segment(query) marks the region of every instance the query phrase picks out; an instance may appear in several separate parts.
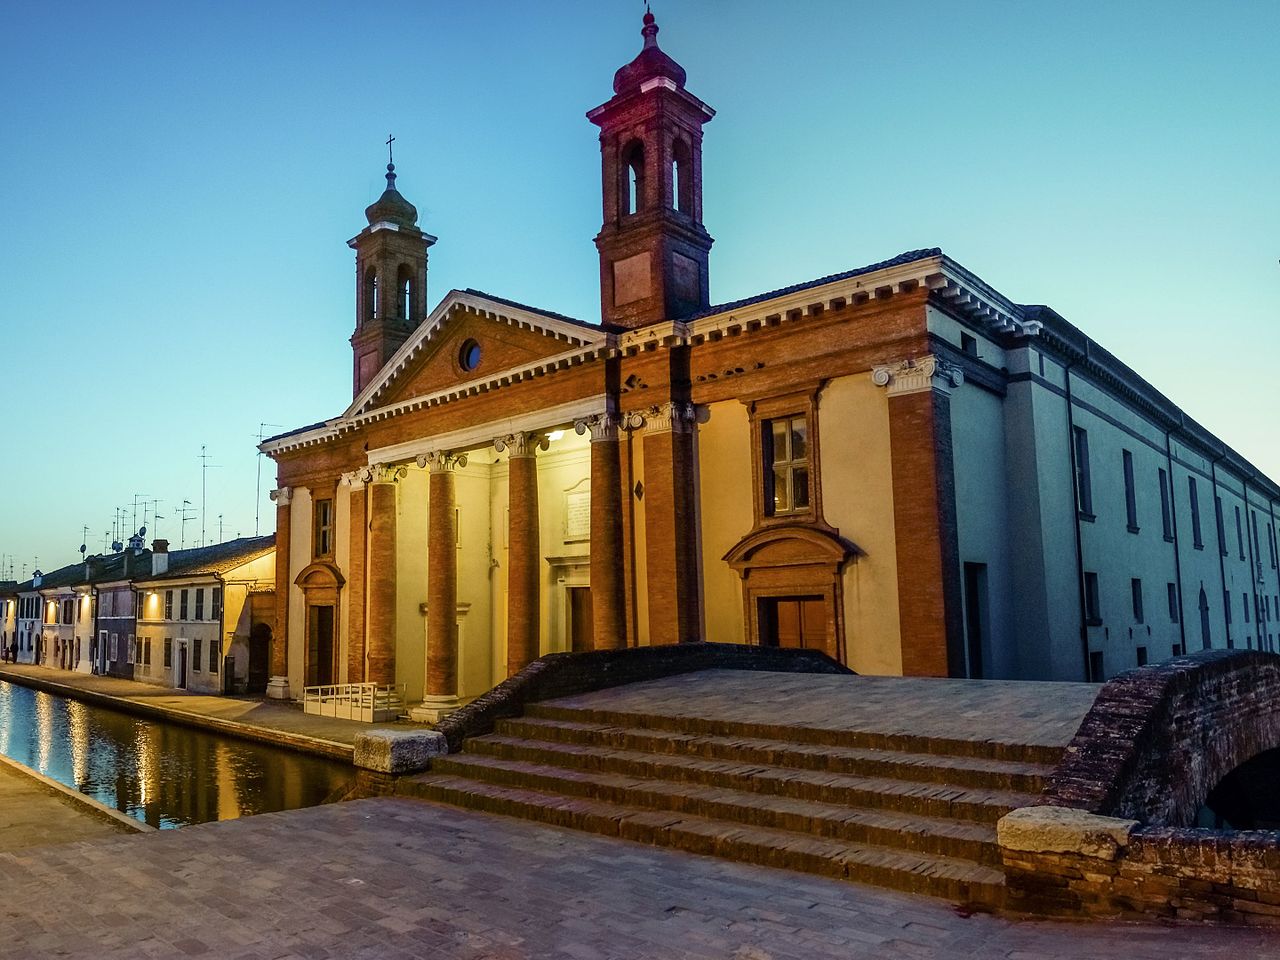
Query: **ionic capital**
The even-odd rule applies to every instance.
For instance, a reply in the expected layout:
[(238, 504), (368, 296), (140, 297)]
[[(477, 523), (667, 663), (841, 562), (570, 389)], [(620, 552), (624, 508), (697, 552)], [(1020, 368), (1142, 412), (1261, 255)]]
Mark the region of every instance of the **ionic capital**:
[(499, 452), (509, 451), (509, 456), (513, 458), (522, 457), (535, 457), (537, 449), (546, 450), (549, 445), (549, 440), (545, 435), (535, 432), (526, 431), (514, 433), (494, 440), (494, 447)]
[(432, 451), (417, 457), (416, 461), (419, 467), (428, 470), (432, 473), (438, 473), (451, 472), (458, 468), (464, 468), (468, 462), (465, 454), (456, 454), (450, 451)]
[(872, 371), (872, 382), (878, 386), (887, 387), (887, 396), (913, 394), (934, 389), (948, 395), (952, 387), (958, 387), (964, 383), (963, 371), (956, 365), (933, 355), (917, 358), (908, 358), (891, 364), (875, 366)]
[(368, 468), (360, 468), (360, 469), (342, 474), (339, 480), (339, 485), (348, 487), (353, 492), (361, 490), (370, 479), (371, 473)]
[(279, 506), (289, 506), (291, 503), (293, 491), (291, 487), (285, 486), (270, 492), (270, 498)]
[(575, 421), (574, 426), (575, 432), (579, 435), (586, 434), (589, 430), (591, 442), (616, 441), (619, 437), (620, 420), (616, 415), (609, 413), (597, 414)]
[(394, 483), (407, 477), (407, 468), (401, 464), (372, 464), (366, 472), (366, 482), (378, 484), (387, 483)]
[(641, 413), (634, 413), (628, 416), (629, 425), (636, 427), (643, 425), (646, 434), (656, 434), (672, 432), (683, 433), (691, 430), (698, 419), (697, 410), (694, 404), (685, 402), (668, 402), (651, 408)]

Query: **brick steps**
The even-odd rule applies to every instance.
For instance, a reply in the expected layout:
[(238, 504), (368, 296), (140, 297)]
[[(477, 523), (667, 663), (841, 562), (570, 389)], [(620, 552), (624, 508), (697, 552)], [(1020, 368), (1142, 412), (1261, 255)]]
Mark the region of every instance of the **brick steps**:
[(935, 753), (890, 752), (884, 749), (832, 746), (774, 739), (690, 733), (598, 723), (525, 717), (498, 721), (495, 732), (502, 737), (638, 751), (665, 756), (686, 756), (845, 774), (891, 776), (897, 779), (945, 783), (963, 787), (992, 788), (1028, 794), (1040, 793), (1053, 766), (1047, 764)]
[(465, 754), (436, 761), (432, 770), (444, 775), (562, 795), (585, 797), (613, 804), (667, 811), (862, 844), (872, 844), (946, 857), (958, 857), (994, 865), (1000, 863), (993, 825), (957, 819), (918, 816), (896, 810), (822, 802), (728, 787), (674, 781), (651, 777), (638, 770), (631, 776), (582, 771), (553, 765), (475, 754)]
[(426, 799), (494, 813), (518, 816), (560, 826), (677, 848), (695, 853), (720, 856), (735, 860), (853, 880), (970, 903), (995, 904), (1002, 898), (1004, 879), (1000, 870), (967, 861), (859, 844), (675, 812), (645, 809), (577, 796), (571, 796), (471, 779), (435, 771), (404, 780), (400, 791)]
[(628, 712), (595, 708), (566, 707), (551, 702), (530, 704), (524, 718), (594, 724), (652, 731), (656, 730), (734, 738), (774, 740), (792, 744), (804, 744), (921, 754), (938, 754), (954, 757), (979, 757), (1048, 766), (1056, 765), (1063, 753), (1062, 747), (1004, 741), (949, 739), (908, 734), (798, 726), (781, 723), (745, 722), (670, 714)]

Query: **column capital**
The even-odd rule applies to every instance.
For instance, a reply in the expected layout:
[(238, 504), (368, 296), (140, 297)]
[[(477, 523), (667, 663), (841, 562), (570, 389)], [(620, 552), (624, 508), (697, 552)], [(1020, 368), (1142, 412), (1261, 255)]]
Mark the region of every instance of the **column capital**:
[(575, 421), (574, 426), (575, 432), (579, 435), (585, 435), (589, 430), (591, 442), (616, 441), (619, 437), (619, 428), (624, 425), (621, 418), (617, 415), (612, 413), (599, 413)]
[(394, 483), (407, 477), (407, 468), (400, 464), (372, 464), (365, 472), (365, 481), (371, 483)]
[(933, 355), (927, 355), (917, 358), (908, 358), (888, 364), (875, 366), (872, 370), (872, 380), (875, 385), (887, 388), (887, 396), (903, 395), (935, 390), (949, 395), (951, 388), (961, 386), (964, 381), (963, 372), (959, 366)]
[(455, 468), (464, 468), (467, 463), (467, 456), (463, 454), (456, 454), (451, 451), (442, 450), (440, 451), (432, 451), (417, 457), (416, 462), (420, 468), (427, 469), (432, 473), (452, 472)]
[(511, 434), (494, 440), (494, 447), (499, 452), (509, 451), (509, 456), (513, 458), (520, 457), (535, 457), (537, 449), (546, 450), (549, 445), (549, 440), (545, 435), (532, 431), (525, 431)]
[(289, 506), (292, 499), (293, 489), (288, 486), (284, 486), (270, 492), (270, 498), (279, 506)]
[(361, 490), (370, 481), (371, 473), (368, 468), (361, 468), (354, 471), (344, 473), (340, 476), (339, 485), (349, 487), (353, 492)]
[(634, 429), (642, 427), (646, 434), (675, 433), (690, 432), (699, 420), (699, 411), (695, 404), (685, 402), (669, 402), (651, 407), (646, 410), (633, 412), (626, 415), (627, 426)]

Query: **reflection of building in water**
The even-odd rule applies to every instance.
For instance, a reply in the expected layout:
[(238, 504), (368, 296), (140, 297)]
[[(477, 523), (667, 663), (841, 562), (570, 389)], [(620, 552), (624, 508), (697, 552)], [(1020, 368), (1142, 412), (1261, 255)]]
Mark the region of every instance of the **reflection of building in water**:
[(71, 775), (77, 788), (83, 790), (90, 773), (92, 741), (90, 731), (88, 709), (84, 704), (77, 701), (67, 701), (67, 740), (70, 752)]

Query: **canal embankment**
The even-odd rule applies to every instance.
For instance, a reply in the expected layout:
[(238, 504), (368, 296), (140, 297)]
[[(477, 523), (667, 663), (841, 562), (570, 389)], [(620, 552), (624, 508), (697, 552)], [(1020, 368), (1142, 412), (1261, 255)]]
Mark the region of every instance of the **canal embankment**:
[(119, 678), (80, 674), (36, 665), (0, 663), (0, 678), (20, 685), (143, 718), (185, 726), (350, 763), (357, 734), (380, 728), (413, 729), (421, 725), (400, 722), (375, 725), (305, 714), (298, 706), (251, 698), (197, 694)]
[(51, 844), (93, 840), (142, 831), (150, 832), (152, 828), (6, 757), (0, 756), (0, 853), (17, 851)]

